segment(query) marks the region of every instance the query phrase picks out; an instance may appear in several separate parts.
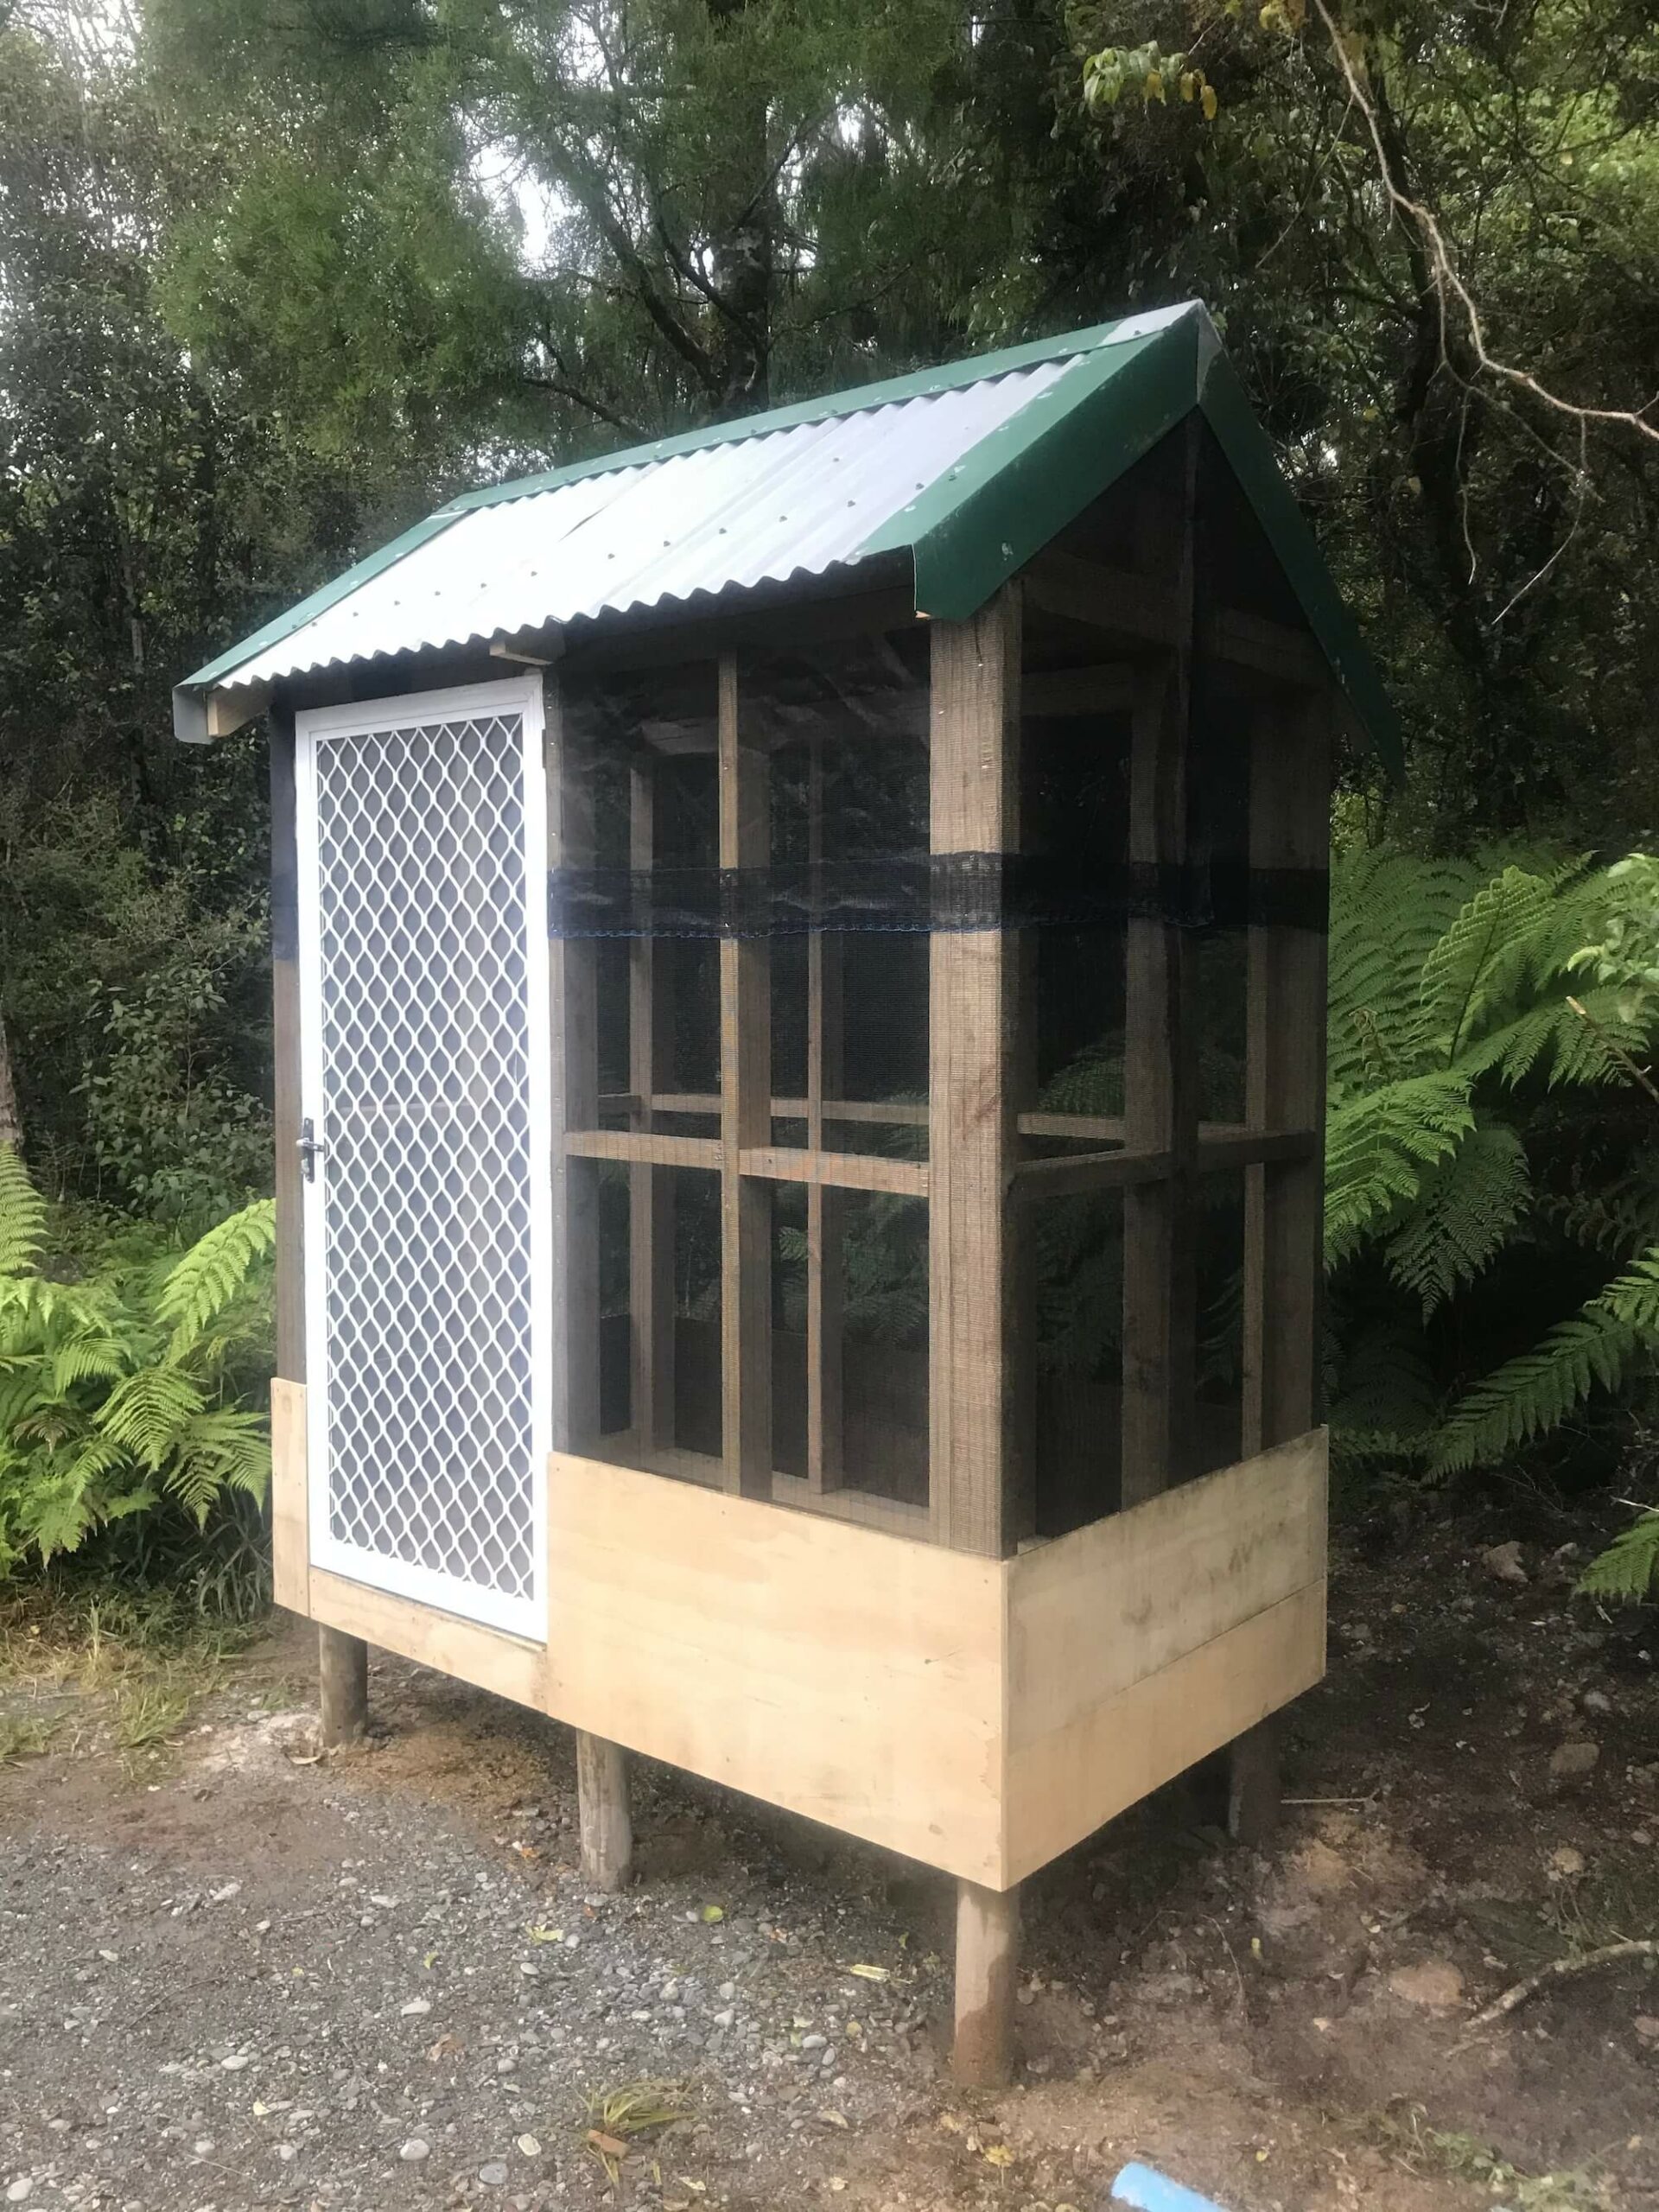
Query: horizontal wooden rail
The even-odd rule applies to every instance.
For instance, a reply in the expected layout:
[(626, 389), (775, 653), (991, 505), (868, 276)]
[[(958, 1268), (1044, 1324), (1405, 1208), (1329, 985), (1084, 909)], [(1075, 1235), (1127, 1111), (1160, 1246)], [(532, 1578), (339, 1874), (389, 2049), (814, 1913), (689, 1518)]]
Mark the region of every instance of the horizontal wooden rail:
[(1015, 1193), (1022, 1198), (1036, 1199), (1137, 1185), (1165, 1179), (1172, 1171), (1172, 1156), (1167, 1151), (1141, 1152), (1115, 1151), (1081, 1154), (1019, 1163), (1014, 1171)]
[(1310, 1130), (1268, 1131), (1246, 1129), (1211, 1138), (1200, 1137), (1197, 1163), (1200, 1173), (1259, 1164), (1306, 1160), (1316, 1154), (1318, 1134)]
[(882, 1155), (821, 1152), (774, 1147), (742, 1149), (740, 1160), (741, 1172), (745, 1175), (773, 1180), (924, 1198), (930, 1188), (927, 1162), (889, 1158)]
[(683, 1137), (654, 1131), (569, 1130), (564, 1135), (565, 1153), (576, 1157), (645, 1163), (664, 1166), (718, 1170), (721, 1162), (721, 1149), (719, 1139)]
[[(824, 1121), (879, 1126), (926, 1127), (929, 1111), (926, 1103), (907, 1099), (888, 1102), (825, 1099), (822, 1109)], [(653, 1092), (648, 1103), (653, 1113), (717, 1116), (719, 1108), (718, 1094)], [(601, 1094), (598, 1105), (601, 1113), (638, 1112), (647, 1102), (635, 1093)], [(770, 1103), (773, 1119), (807, 1119), (807, 1100), (800, 1097), (774, 1097)]]

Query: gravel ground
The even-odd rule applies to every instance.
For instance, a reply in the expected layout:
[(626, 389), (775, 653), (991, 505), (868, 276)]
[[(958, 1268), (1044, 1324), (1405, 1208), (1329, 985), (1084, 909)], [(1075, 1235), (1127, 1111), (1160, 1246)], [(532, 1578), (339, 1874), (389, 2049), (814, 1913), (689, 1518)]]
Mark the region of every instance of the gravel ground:
[[(1543, 1955), (1659, 1928), (1659, 1687), (1650, 1617), (1613, 1622), (1574, 1607), (1547, 1527), (1506, 1567), (1486, 1532), (1346, 1565), (1333, 1594), (1333, 1672), (1294, 1719), (1285, 1827), (1266, 1854), (1227, 1849), (1190, 1785), (1163, 1793), (1027, 1885), (1019, 2086), (997, 2099), (956, 2094), (944, 2063), (951, 1885), (923, 1870), (659, 1768), (636, 1774), (637, 1883), (620, 1898), (588, 1893), (575, 1865), (573, 1740), (565, 1731), (397, 1660), (376, 1661), (374, 1744), (325, 1761), (313, 1749), (309, 1639), (293, 1624), (232, 1663), (168, 1745), (123, 1751), (121, 1691), (79, 1691), (61, 1665), (0, 1672), (0, 2203), (219, 2212), (257, 2207), (639, 2206), (645, 2212), (1096, 2212), (1123, 2158), (1145, 2156), (1243, 2212), (1646, 2212), (1659, 2196), (1659, 1975), (1637, 1961), (1552, 1985), (1488, 2035), (1470, 2033), (1475, 2011)], [(641, 2081), (667, 2083), (684, 2117), (625, 2140), (607, 2171), (589, 2104)]]
[[(682, 2083), (687, 2118), (632, 2145), (622, 2193), (665, 2206), (748, 2197), (748, 2178), (809, 2164), (833, 2184), (834, 2153), (938, 2079), (925, 2020), (939, 1999), (943, 1966), (870, 1901), (729, 1857), (732, 1836), (706, 1837), (710, 1812), (648, 1777), (639, 1815), (663, 1860), (711, 1861), (717, 1880), (672, 1871), (619, 1898), (587, 1892), (575, 1869), (569, 1743), (502, 1714), (474, 1745), (502, 1827), (480, 1834), (477, 1807), (410, 1789), (421, 1744), (314, 1763), (308, 1716), (257, 1713), (219, 1719), (192, 1739), (184, 1773), (133, 1787), (109, 1823), (37, 1820), (12, 1833), (0, 1887), (0, 2155), (9, 2202), (126, 2205), (452, 2203), (474, 2196), (518, 2207), (600, 2199), (612, 2184), (587, 2135), (587, 2099), (640, 2079)], [(406, 1713), (411, 1672), (389, 1662), (376, 1678), (382, 1703)], [(426, 1749), (441, 1770), (449, 1743), (442, 1732)], [(450, 1687), (426, 1680), (440, 1707)]]

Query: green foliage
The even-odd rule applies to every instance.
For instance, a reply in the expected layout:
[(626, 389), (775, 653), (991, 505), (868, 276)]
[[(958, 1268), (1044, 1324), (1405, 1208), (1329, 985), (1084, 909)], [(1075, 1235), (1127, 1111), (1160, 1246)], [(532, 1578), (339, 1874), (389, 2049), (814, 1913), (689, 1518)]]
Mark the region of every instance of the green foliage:
[(134, 1516), (181, 1514), (200, 1531), (235, 1497), (262, 1501), (270, 1473), (268, 1423), (246, 1404), (268, 1368), (273, 1210), (270, 1200), (255, 1201), (181, 1253), (156, 1231), (109, 1238), (99, 1266), (70, 1283), (33, 1271), (44, 1227), (40, 1203), (13, 1152), (0, 1147), (0, 1575), (78, 1548), (97, 1532)]
[[(1357, 1463), (1404, 1457), (1438, 1476), (1492, 1463), (1565, 1425), (1595, 1394), (1622, 1390), (1644, 1377), (1659, 1337), (1659, 1126), (1636, 1082), (1655, 1009), (1609, 950), (1586, 959), (1586, 943), (1642, 953), (1614, 922), (1640, 906), (1645, 861), (1605, 867), (1521, 855), (1488, 868), (1364, 849), (1340, 854), (1333, 882), (1325, 1247), (1340, 1344), (1332, 1411), (1339, 1446)], [(1627, 1151), (1618, 1170), (1561, 1142), (1576, 1123), (1580, 1131), (1612, 1127)], [(1483, 1373), (1470, 1360), (1515, 1338), (1540, 1295), (1557, 1305), (1543, 1327)], [(1428, 1340), (1440, 1356), (1404, 1360), (1413, 1326), (1402, 1299), (1415, 1306), (1424, 1331), (1449, 1313), (1456, 1325)], [(1629, 1258), (1626, 1269), (1578, 1301), (1572, 1287), (1611, 1256)], [(1575, 992), (1581, 971), (1593, 963), (1598, 980)]]
[(1642, 1600), (1659, 1591), (1659, 1510), (1647, 1510), (1584, 1570), (1577, 1586), (1582, 1595), (1624, 1600)]

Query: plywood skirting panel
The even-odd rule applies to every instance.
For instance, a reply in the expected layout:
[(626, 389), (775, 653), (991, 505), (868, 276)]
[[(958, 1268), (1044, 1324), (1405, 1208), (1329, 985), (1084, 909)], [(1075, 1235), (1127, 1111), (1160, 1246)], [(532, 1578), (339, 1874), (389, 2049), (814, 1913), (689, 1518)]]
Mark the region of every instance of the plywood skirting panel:
[(272, 1462), (271, 1487), (272, 1594), (274, 1604), (304, 1616), (310, 1614), (308, 1525), (307, 1482), (305, 1389), (303, 1385), (278, 1376), (272, 1381), (270, 1392)]
[(984, 1885), (1000, 1884), (1003, 1571), (997, 1562), (816, 1516), (556, 1453), (550, 1471), (550, 1710), (575, 1726)]
[(1325, 1592), (1322, 1579), (1077, 1715), (1069, 1724), (1021, 1746), (1009, 1745), (1005, 1774), (1007, 1815), (1001, 1880), (1011, 1885), (1080, 1841), (1154, 1790), (1220, 1748), (1318, 1681), (1324, 1672)]
[(536, 1644), (305, 1567), (303, 1391), (283, 1382), (273, 1392), (277, 1599), (322, 1623), (606, 1738), (993, 1889), (1007, 1888), (1312, 1685), (1324, 1668), (1325, 1438), (1321, 1431), (1004, 1561), (646, 1472), (555, 1453), (548, 1482), (550, 1644)]

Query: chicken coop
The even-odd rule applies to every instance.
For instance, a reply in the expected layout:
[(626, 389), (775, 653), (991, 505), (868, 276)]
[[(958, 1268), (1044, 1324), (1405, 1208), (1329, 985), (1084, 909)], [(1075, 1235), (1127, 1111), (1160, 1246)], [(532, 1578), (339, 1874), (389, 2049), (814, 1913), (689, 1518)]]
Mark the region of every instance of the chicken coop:
[(325, 1729), (360, 1726), (369, 1643), (522, 1702), (576, 1729), (584, 1865), (595, 1882), (626, 1876), (626, 1754), (645, 1754), (923, 1862), (958, 1880), (957, 2069), (983, 2081), (1007, 2069), (1020, 1882), (1160, 1784), (1230, 1746), (1240, 1819), (1272, 1793), (1268, 1718), (1320, 1675), (1325, 1656), (1325, 1448), (1319, 1408), (1324, 961), (1331, 757), (1345, 727), (1388, 752), (1398, 741), (1370, 662), (1201, 306), (1187, 305), (777, 410), (464, 495), (180, 685), (177, 734), (207, 742), (264, 715), (270, 730), (280, 1340), (273, 1409), (275, 1594), (321, 1626)]

